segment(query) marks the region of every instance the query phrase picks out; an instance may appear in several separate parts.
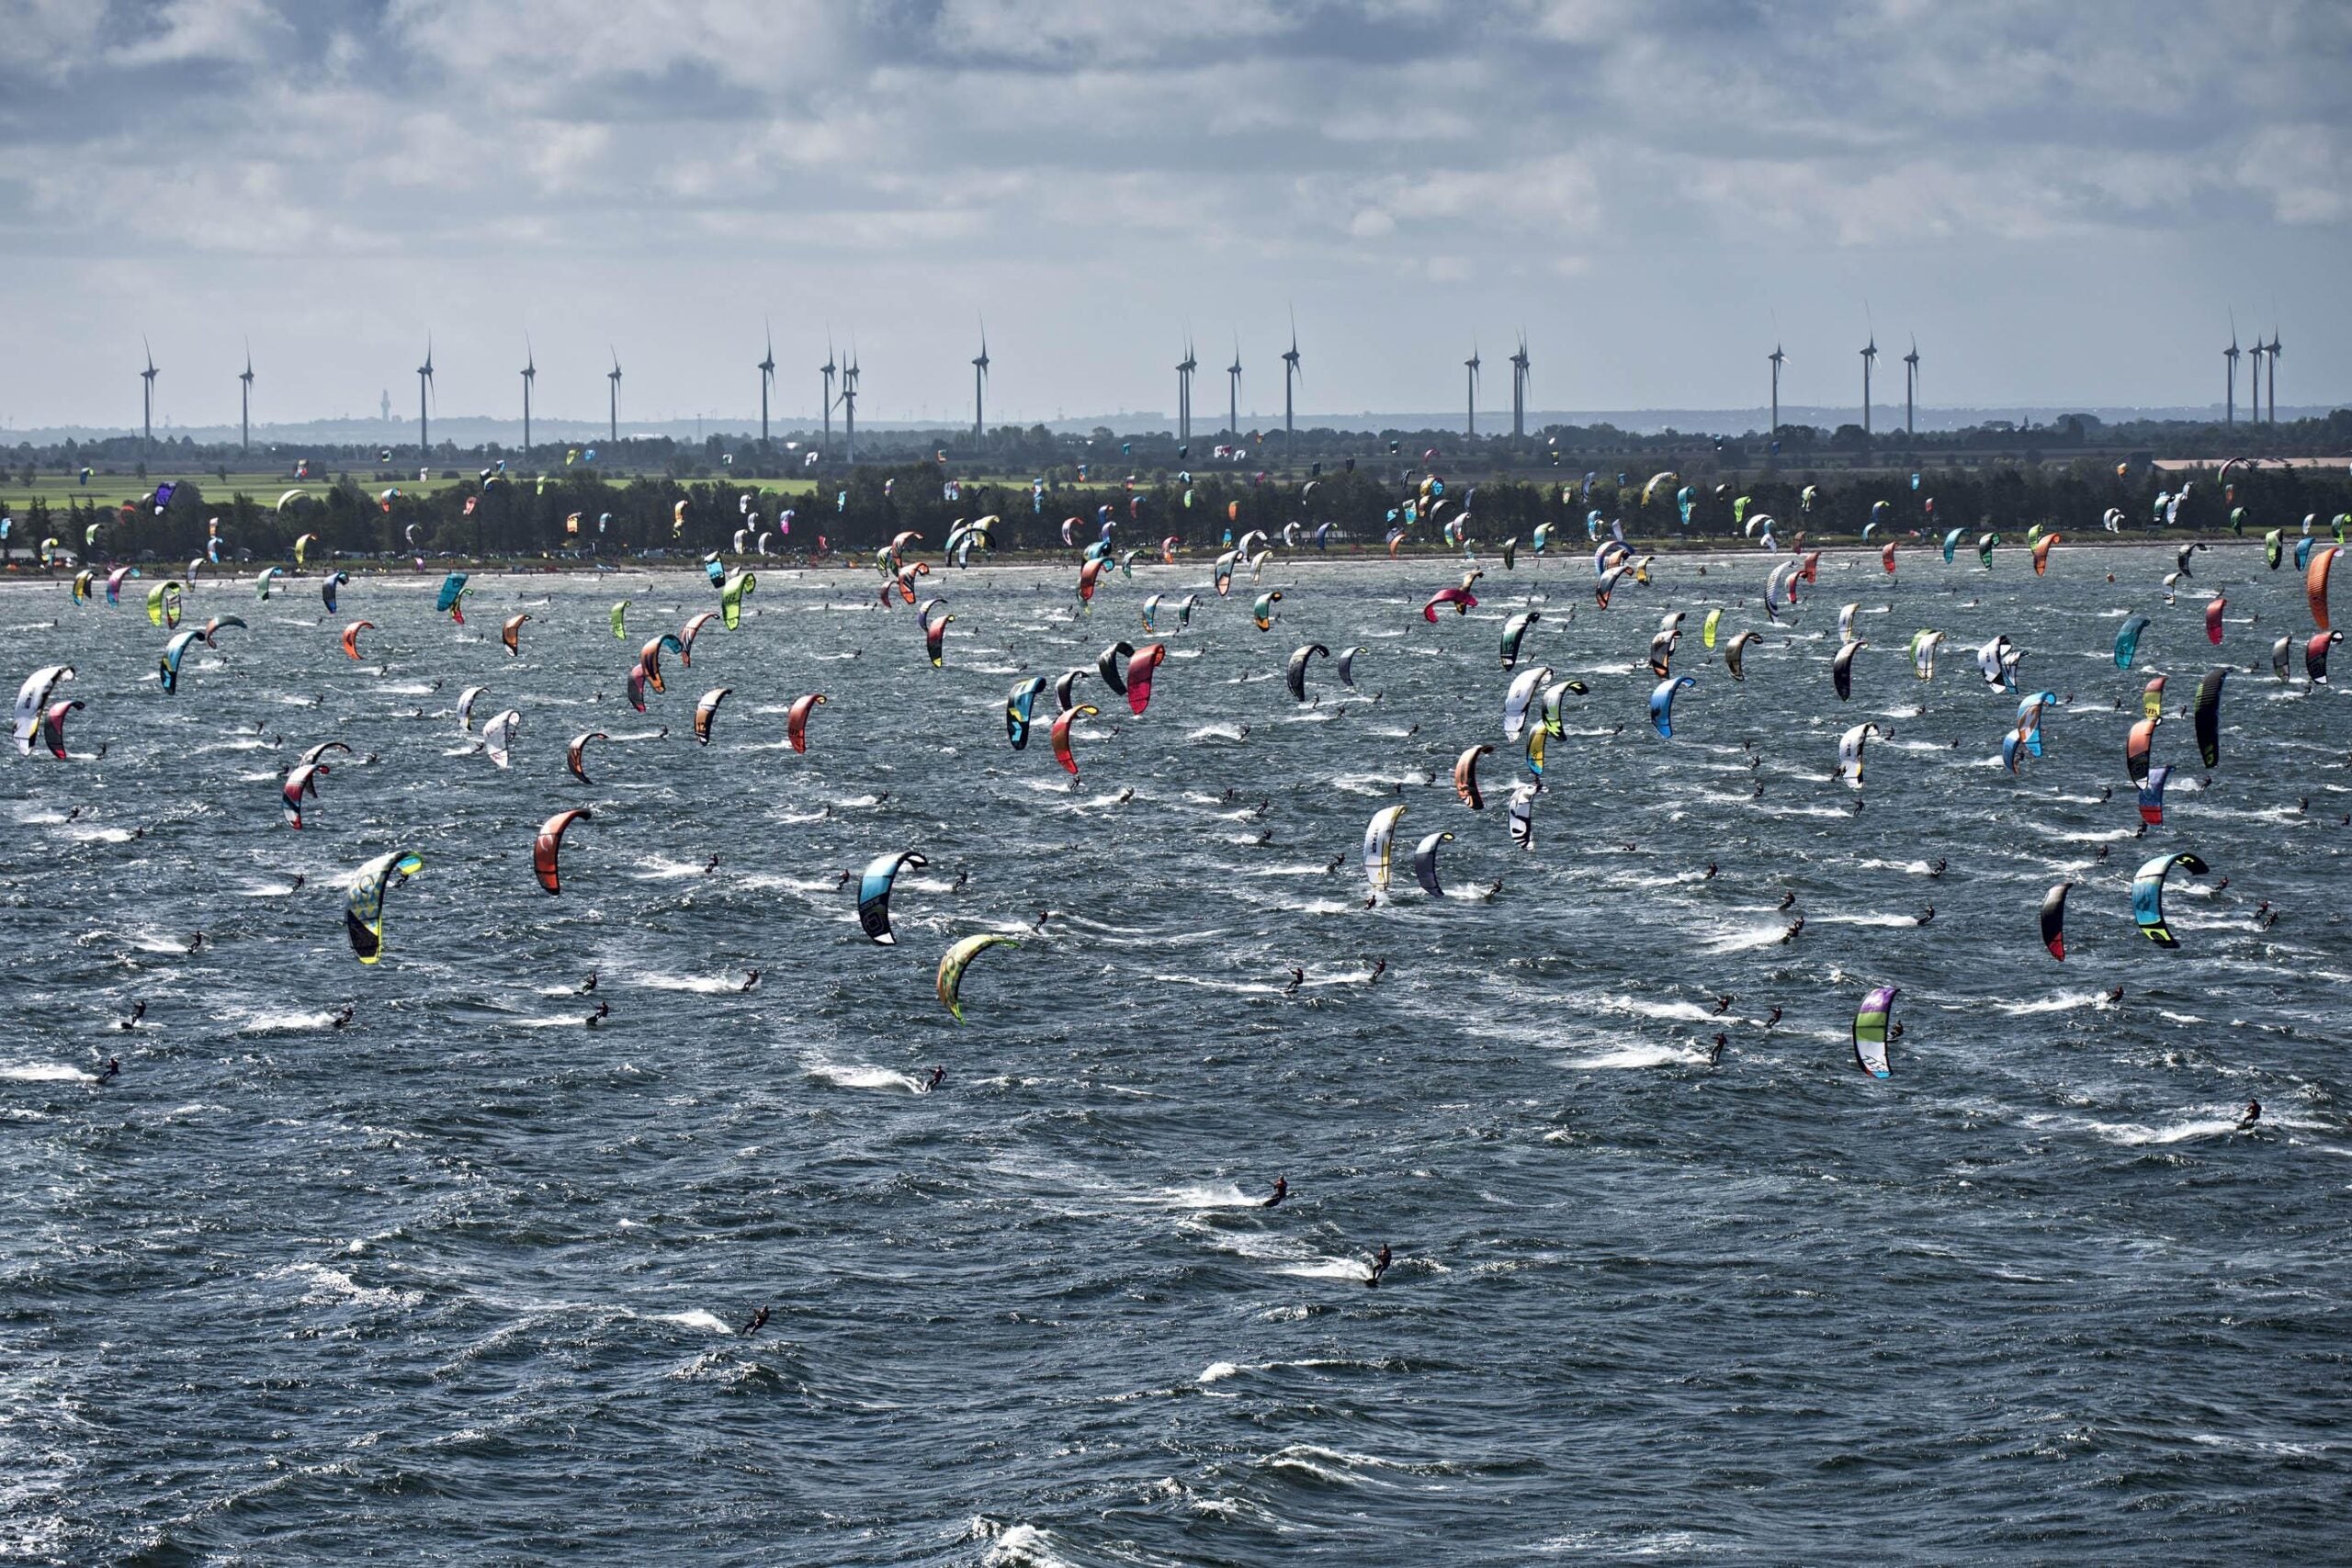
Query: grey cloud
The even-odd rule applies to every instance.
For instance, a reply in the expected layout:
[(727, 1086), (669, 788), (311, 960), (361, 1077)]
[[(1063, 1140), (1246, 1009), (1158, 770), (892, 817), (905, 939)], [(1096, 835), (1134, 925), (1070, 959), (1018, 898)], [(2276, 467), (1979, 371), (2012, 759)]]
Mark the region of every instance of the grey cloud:
[[(337, 295), (369, 290), (336, 350), (367, 362), (432, 323), (456, 344), (531, 314), (640, 335), (631, 387), (666, 407), (718, 400), (704, 370), (734, 315), (861, 321), (887, 371), (867, 383), (876, 413), (951, 403), (957, 360), (917, 345), (989, 308), (1008, 412), (1164, 403), (1156, 352), (1122, 358), (1073, 340), (1112, 322), (1174, 336), (1185, 320), (1276, 317), (1292, 302), (1336, 339), (1317, 361), (1336, 404), (1442, 403), (1458, 340), (1529, 326), (1579, 346), (1550, 384), (1564, 400), (1723, 402), (1724, 342), (1770, 308), (1849, 319), (1865, 292), (1953, 341), (1946, 385), (1982, 402), (2002, 397), (2003, 356), (1959, 362), (2127, 251), (2150, 313), (2294, 310), (2305, 376), (2340, 375), (2352, 328), (2326, 260), (2352, 220), (2352, 8), (2326, 0), (1990, 0), (1969, 6), (1897, 0), (1802, 7), (1768, 0), (1502, 0), (1473, 9), (1423, 0), (1246, 0), (1214, 7), (1074, 0), (17, 0), (0, 80), (0, 241), (56, 407), (0, 406), (16, 422), (97, 416), (120, 400), (112, 367), (85, 371), (90, 339), (41, 324), (120, 317), (201, 356), (259, 299), (288, 319), (337, 319)], [(2132, 385), (2010, 389), (2018, 400), (2184, 400), (2209, 367), (2146, 343), (2101, 364)], [(288, 340), (283, 395), (341, 398), (371, 373), (312, 365), (316, 345)], [(460, 345), (444, 394), (468, 396)]]

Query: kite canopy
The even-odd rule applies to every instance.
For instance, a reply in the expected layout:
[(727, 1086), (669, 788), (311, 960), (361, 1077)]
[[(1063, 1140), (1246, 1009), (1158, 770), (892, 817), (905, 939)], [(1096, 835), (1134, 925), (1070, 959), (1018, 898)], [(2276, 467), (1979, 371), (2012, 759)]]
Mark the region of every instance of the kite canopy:
[(1875, 1078), (1887, 1079), (1892, 1076), (1889, 1052), (1891, 1015), (1898, 987), (1882, 987), (1869, 991), (1859, 1007), (1852, 1026), (1853, 1047), (1858, 1066)]

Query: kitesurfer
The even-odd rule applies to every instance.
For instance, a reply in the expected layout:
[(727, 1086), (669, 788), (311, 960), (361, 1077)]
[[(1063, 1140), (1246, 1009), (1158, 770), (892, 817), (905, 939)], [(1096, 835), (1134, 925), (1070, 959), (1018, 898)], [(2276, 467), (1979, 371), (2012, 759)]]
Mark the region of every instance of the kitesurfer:
[(748, 992), (756, 988), (761, 984), (761, 971), (755, 967), (746, 971), (746, 977), (739, 988), (741, 992)]
[(944, 1066), (933, 1066), (923, 1087), (923, 1092), (933, 1092), (941, 1087), (946, 1075), (946, 1070)]
[(1713, 1014), (1718, 1016), (1729, 1010), (1736, 999), (1735, 996), (1728, 994), (1719, 994), (1714, 998)]
[(353, 1021), (356, 1014), (356, 1008), (350, 1004), (345, 1004), (331, 1020), (331, 1026), (339, 1030), (347, 1027)]
[(2250, 1098), (2246, 1105), (2242, 1118), (2236, 1130), (2243, 1131), (2250, 1129), (2260, 1120), (2262, 1112), (2258, 1100)]
[(605, 1017), (609, 1016), (610, 1010), (609, 1003), (600, 1001), (597, 1010), (586, 1016), (585, 1024), (591, 1028), (598, 1027)]
[(142, 1000), (134, 1001), (133, 1009), (128, 1016), (118, 1021), (118, 1028), (124, 1031), (135, 1029), (143, 1017), (146, 1010), (146, 1003)]
[(1366, 1282), (1369, 1287), (1376, 1287), (1385, 1274), (1392, 1265), (1393, 1258), (1390, 1247), (1385, 1241), (1375, 1258)]
[(1792, 889), (1785, 892), (1778, 907), (1780, 911), (1786, 911), (1792, 908), (1797, 900), (1797, 895)]
[(111, 1056), (96, 1080), (101, 1084), (112, 1081), (120, 1075), (121, 1068), (119, 1056)]
[(707, 875), (715, 872), (718, 865), (720, 858), (718, 854), (714, 852), (710, 856), (703, 869), (703, 874)]
[(1281, 1205), (1288, 1196), (1287, 1178), (1279, 1175), (1269, 1198), (1263, 1201), (1261, 1206), (1269, 1209)]
[(769, 1321), (772, 1310), (768, 1304), (762, 1304), (751, 1317), (741, 1331), (741, 1336), (748, 1338), (756, 1335)]
[(1805, 924), (1804, 918), (1800, 916), (1786, 928), (1781, 944), (1790, 944), (1801, 935)]
[(1932, 921), (1936, 913), (1934, 906), (1931, 904), (1927, 906), (1916, 919), (1915, 923), (1923, 926)]
[(187, 953), (193, 954), (201, 949), (205, 942), (205, 935), (201, 931), (198, 931), (193, 936), (187, 949)]
[(304, 887), (306, 881), (306, 875), (297, 873), (289, 891), (299, 891)]
[(1783, 1015), (1782, 1010), (1780, 1006), (1776, 1005), (1771, 1007), (1768, 1015), (1764, 1021), (1765, 1027), (1769, 1029), (1778, 1024)]
[(1702, 880), (1712, 879), (1718, 874), (1718, 864), (1711, 860), (1702, 876)]
[(1933, 864), (1928, 874), (1931, 878), (1939, 878), (1943, 874), (1947, 865), (1947, 861), (1939, 857)]
[(1287, 996), (1295, 995), (1302, 987), (1304, 980), (1303, 967), (1294, 966), (1291, 972), (1291, 979), (1283, 995)]
[(1375, 983), (1385, 971), (1387, 965), (1385, 958), (1376, 958), (1374, 962), (1374, 967), (1368, 979), (1368, 984)]
[(2110, 1004), (2117, 1004), (2122, 1000), (2124, 993), (2124, 987), (2119, 985), (2112, 988), (2106, 994), (2105, 1000)]
[(1713, 1036), (1713, 1045), (1708, 1061), (1711, 1066), (1719, 1066), (1722, 1055), (1728, 1043), (1726, 1034), (1719, 1031)]
[(594, 993), (597, 988), (599, 981), (597, 973), (593, 970), (579, 988), (582, 994)]
[(959, 870), (957, 877), (950, 891), (958, 894), (962, 893), (968, 883), (970, 874), (968, 868), (964, 868)]

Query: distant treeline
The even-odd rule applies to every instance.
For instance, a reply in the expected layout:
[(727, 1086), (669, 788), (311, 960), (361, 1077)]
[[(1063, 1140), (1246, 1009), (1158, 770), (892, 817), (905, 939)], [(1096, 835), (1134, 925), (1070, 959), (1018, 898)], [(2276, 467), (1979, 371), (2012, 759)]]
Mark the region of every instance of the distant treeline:
[[(1184, 470), (1305, 472), (1314, 465), (1402, 468), (1434, 449), (1439, 468), (1464, 475), (1532, 477), (1645, 466), (1712, 478), (1770, 468), (1841, 470), (2061, 461), (2089, 453), (2217, 460), (2224, 457), (2337, 456), (2352, 453), (2352, 409), (2323, 416), (2265, 425), (2154, 420), (2109, 424), (2089, 414), (2071, 414), (2024, 429), (2003, 423), (1923, 434), (1786, 424), (1773, 436), (1675, 431), (1634, 433), (1606, 424), (1548, 424), (1521, 439), (1487, 432), (1470, 438), (1457, 429), (1299, 429), (1288, 451), (1279, 423), (1254, 426), (1238, 437), (1203, 429), (1183, 447), (1165, 431), (1121, 434), (1103, 425), (1082, 436), (1041, 426), (998, 426), (976, 447), (968, 427), (860, 432), (861, 463), (882, 470), (944, 458), (951, 470), (1077, 482), (1080, 468), (1157, 478)], [(0, 449), (0, 490), (12, 481), (30, 491), (40, 474), (74, 476), (85, 466), (116, 483), (289, 470), (302, 458), (316, 471), (413, 477), (421, 467), (451, 478), (502, 461), (514, 474), (561, 473), (592, 446), (603, 472), (686, 480), (835, 479), (848, 469), (838, 428), (831, 452), (811, 467), (807, 439), (791, 448), (781, 436), (764, 449), (750, 433), (715, 434), (700, 441), (624, 435), (619, 442), (536, 443), (531, 449), (439, 443), (426, 457), (411, 446), (260, 444), (248, 454), (232, 443), (198, 444), (185, 436), (160, 439), (150, 453), (133, 434)]]
[[(1040, 498), (1026, 485), (965, 483), (950, 497), (933, 464), (894, 468), (862, 468), (812, 496), (787, 497), (739, 485), (647, 478), (615, 483), (586, 477), (461, 484), (427, 495), (394, 494), (387, 503), (347, 475), (278, 510), (274, 497), (209, 496), (198, 480), (180, 480), (164, 510), (77, 502), (59, 510), (36, 502), (15, 513), (9, 547), (20, 556), (51, 536), (78, 554), (90, 524), (101, 525), (94, 558), (184, 560), (206, 554), (209, 522), (218, 519), (223, 560), (286, 561), (299, 535), (318, 535), (315, 554), (504, 558), (733, 551), (738, 528), (770, 532), (777, 554), (866, 554), (908, 529), (936, 552), (955, 522), (993, 515), (999, 551), (1061, 549), (1064, 519), (1076, 518), (1071, 538), (1090, 543), (1107, 515), (1121, 547), (1154, 549), (1170, 535), (1196, 554), (1254, 528), (1279, 536), (1286, 524), (1330, 525), (1334, 549), (1381, 548), (1414, 490), (1362, 470), (1326, 474), (1309, 484), (1222, 476), (1143, 485), (1049, 484)], [(2166, 476), (2086, 459), (2071, 465), (1923, 471), (1915, 486), (1907, 477), (1792, 474), (1731, 484), (1692, 484), (1689, 522), (1679, 519), (1679, 481), (1663, 482), (1643, 505), (1644, 474), (1596, 480), (1508, 479), (1446, 485), (1442, 519), (1466, 508), (1468, 536), (1488, 547), (1551, 523), (1555, 549), (1581, 547), (1590, 512), (1641, 542), (1738, 537), (1736, 498), (1746, 496), (1745, 517), (1773, 516), (1784, 544), (1802, 529), (1811, 540), (1853, 539), (1885, 502), (1882, 529), (1939, 536), (1950, 527), (2021, 531), (2031, 524), (2083, 536), (2099, 533), (2109, 507), (2123, 511), (2127, 534), (2154, 527)], [(2211, 475), (2192, 480), (2175, 524), (2184, 533), (2297, 531), (2310, 514), (2318, 532), (2352, 507), (2352, 478), (2338, 470), (2236, 468), (2229, 492)], [(1424, 518), (1408, 531), (1412, 546), (1439, 546), (1438, 528)]]

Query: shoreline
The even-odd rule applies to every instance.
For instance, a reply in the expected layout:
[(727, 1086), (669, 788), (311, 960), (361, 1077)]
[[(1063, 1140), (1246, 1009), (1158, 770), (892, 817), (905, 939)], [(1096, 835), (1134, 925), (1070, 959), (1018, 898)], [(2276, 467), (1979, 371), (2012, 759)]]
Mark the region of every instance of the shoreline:
[[(421, 569), (411, 562), (342, 558), (298, 568), (289, 563), (260, 561), (208, 569), (198, 576), (249, 581), (261, 571), (277, 565), (288, 581), (314, 581), (334, 570), (356, 577), (406, 577), (424, 580), (455, 571), (506, 576), (701, 574), (701, 559), (651, 560), (632, 558), (618, 561), (522, 558), (428, 559)], [(1503, 569), (1492, 548), (1469, 557), (1442, 547), (1408, 549), (1395, 556), (1368, 547), (1341, 552), (1298, 550), (1281, 557), (1283, 563), (1359, 567), (1420, 563), (1528, 571), (1530, 562), (1589, 564), (1591, 548), (1537, 556), (1522, 549), (1518, 567)], [(1878, 556), (1883, 547), (1849, 538), (1811, 544), (1805, 553), (1788, 548), (1770, 553), (1713, 540), (1673, 538), (1632, 547), (1634, 555), (1777, 559), (1818, 550), (1826, 558), (1845, 555)], [(2058, 533), (2055, 549), (2171, 547), (2193, 542), (2212, 549), (2262, 547), (2262, 537), (2203, 537), (2187, 529), (2138, 536), (2098, 534), (2077, 537)], [(779, 556), (723, 557), (729, 570), (876, 574), (872, 559), (834, 554), (815, 561)], [(1057, 551), (1001, 551), (965, 567), (941, 565), (933, 573), (1078, 567), (1074, 554)], [(44, 567), (11, 561), (0, 566), (0, 587), (68, 585), (81, 568)], [(1171, 563), (1154, 558), (1136, 564), (1159, 570), (1212, 566), (1215, 553), (1188, 554)], [(1895, 541), (1910, 551), (1939, 552), (1939, 546), (1909, 537)], [(88, 569), (101, 573), (124, 563), (142, 568), (159, 562), (116, 563)], [(1999, 546), (2004, 550), (2027, 550), (2021, 538)], [(2316, 532), (2309, 536), (2334, 545), (2333, 537)], [(2301, 537), (2281, 530), (2282, 542)]]

